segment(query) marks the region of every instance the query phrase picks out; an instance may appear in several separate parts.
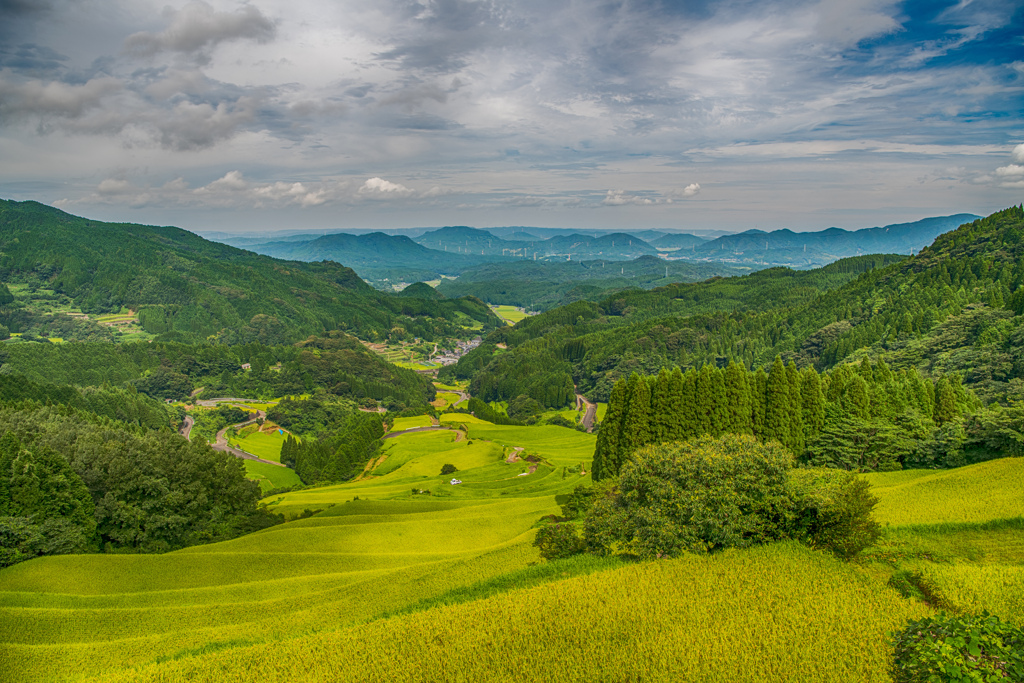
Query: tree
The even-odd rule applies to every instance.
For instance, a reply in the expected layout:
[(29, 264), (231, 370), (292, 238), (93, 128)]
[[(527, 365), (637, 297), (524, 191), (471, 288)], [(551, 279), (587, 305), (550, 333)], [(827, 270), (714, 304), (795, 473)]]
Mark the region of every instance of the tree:
[(791, 422), (791, 403), (788, 377), (781, 358), (777, 356), (768, 375), (765, 402), (765, 415), (763, 433), (765, 439), (777, 441), (784, 445), (791, 444), (790, 426)]
[(618, 472), (618, 454), (620, 446), (620, 438), (623, 427), (623, 419), (625, 415), (628, 389), (626, 380), (620, 379), (613, 387), (605, 416), (598, 434), (594, 457), (591, 468), (591, 477), (595, 481), (616, 476)]
[(647, 559), (676, 556), (684, 552), (703, 553), (727, 547), (743, 547), (781, 537), (785, 534), (785, 514), (790, 504), (787, 494), (787, 473), (792, 464), (792, 454), (779, 444), (761, 442), (749, 435), (725, 435), (717, 439), (709, 436), (685, 442), (653, 446), (635, 451), (623, 466), (616, 493), (599, 499), (591, 508), (584, 523), (584, 536), (590, 549), (600, 554), (631, 554)]

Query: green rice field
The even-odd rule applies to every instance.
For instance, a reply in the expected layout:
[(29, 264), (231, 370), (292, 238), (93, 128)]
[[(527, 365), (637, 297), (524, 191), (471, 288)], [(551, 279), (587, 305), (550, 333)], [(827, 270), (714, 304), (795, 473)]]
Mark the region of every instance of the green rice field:
[[(1024, 564), (1024, 502), (1019, 495), (1021, 460), (1002, 460), (958, 470), (867, 475), (879, 496), (884, 538), (862, 563), (845, 563), (791, 542), (644, 564), (588, 556), (544, 563), (532, 543), (540, 518), (560, 512), (555, 498), (586, 482), (596, 436), (557, 426), (515, 427), (494, 425), (461, 413), (441, 416), (441, 430), (402, 434), (384, 441), (381, 458), (367, 479), (273, 495), (262, 502), (291, 521), (247, 536), (160, 555), (76, 555), (38, 558), (0, 571), (0, 681), (279, 681), (298, 682), (359, 681), (887, 681), (888, 634), (909, 619), (933, 613), (933, 607), (885, 585), (896, 569), (919, 571), (955, 609), (988, 609), (1009, 619), (1021, 619)], [(269, 491), (293, 471), (248, 461), (245, 467)], [(430, 424), (422, 417), (396, 420), (397, 430)], [(983, 496), (987, 505), (960, 509), (968, 496)], [(260, 435), (261, 445), (272, 448), (273, 435)], [(439, 474), (445, 464), (455, 465), (455, 474)]]
[(264, 493), (273, 489), (295, 486), (303, 483), (292, 469), (288, 468), (250, 460), (244, 460), (247, 478), (257, 481)]
[(393, 432), (399, 432), (415, 428), (428, 427), (433, 424), (429, 416), (425, 415), (410, 417), (396, 417), (390, 431)]
[(278, 428), (266, 431), (253, 431), (247, 434), (243, 433), (231, 439), (231, 445), (264, 459), (276, 462), (280, 462), (281, 449), (288, 435), (287, 431), (282, 433)]
[(499, 305), (491, 307), (493, 312), (502, 319), (509, 325), (513, 325), (529, 316), (522, 308), (509, 305)]

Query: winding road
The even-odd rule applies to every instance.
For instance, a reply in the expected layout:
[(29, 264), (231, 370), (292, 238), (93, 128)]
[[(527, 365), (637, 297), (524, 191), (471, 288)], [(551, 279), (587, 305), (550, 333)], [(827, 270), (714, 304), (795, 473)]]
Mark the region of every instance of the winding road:
[(580, 402), (581, 403), (586, 406), (586, 411), (581, 421), (583, 425), (588, 433), (592, 432), (597, 408), (596, 404), (590, 402), (581, 394), (577, 394), (577, 409), (579, 409)]

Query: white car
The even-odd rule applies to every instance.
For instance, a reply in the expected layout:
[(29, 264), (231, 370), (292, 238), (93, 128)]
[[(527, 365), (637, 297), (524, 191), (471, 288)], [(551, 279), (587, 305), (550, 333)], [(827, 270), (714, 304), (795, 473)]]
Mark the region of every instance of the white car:
[(457, 485), (462, 483), (462, 481), (456, 478), (452, 478), (450, 482), (451, 485)]

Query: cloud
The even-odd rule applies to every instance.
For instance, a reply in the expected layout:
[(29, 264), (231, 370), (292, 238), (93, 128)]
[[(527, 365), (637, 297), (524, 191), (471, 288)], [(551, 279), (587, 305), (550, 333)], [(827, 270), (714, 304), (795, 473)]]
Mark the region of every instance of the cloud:
[(1011, 153), (1011, 157), (1013, 161), (1019, 164), (1024, 164), (1024, 144), (1018, 144)]
[(603, 205), (608, 206), (639, 205), (651, 205), (665, 203), (670, 203), (671, 199), (665, 199), (658, 197), (654, 197), (643, 195), (627, 194), (622, 190), (608, 190), (606, 195), (602, 202)]
[(251, 98), (239, 98), (235, 103), (229, 104), (222, 102), (214, 106), (204, 103), (179, 102), (170, 112), (163, 113), (154, 123), (159, 133), (160, 144), (166, 148), (182, 151), (208, 148), (220, 141), (230, 139), (243, 127), (255, 119), (255, 101)]
[(414, 194), (414, 190), (399, 184), (388, 181), (378, 177), (373, 177), (365, 181), (358, 191), (359, 195), (370, 196), (406, 196)]
[(233, 12), (217, 12), (207, 3), (200, 0), (193, 0), (177, 11), (169, 10), (164, 14), (170, 21), (170, 26), (161, 33), (140, 32), (130, 35), (124, 42), (125, 51), (142, 56), (151, 56), (161, 52), (173, 52), (200, 55), (203, 61), (208, 60), (208, 52), (220, 43), (238, 40), (254, 40), (259, 43), (267, 43), (274, 38), (277, 26), (254, 6), (246, 5)]
[(71, 119), (78, 119), (91, 110), (98, 108), (106, 97), (121, 90), (124, 86), (118, 79), (107, 77), (96, 78), (80, 85), (69, 84), (56, 81), (48, 81), (34, 80), (19, 82), (12, 78), (10, 72), (0, 72), (0, 119), (15, 120), (38, 117), (46, 119), (51, 117)]

